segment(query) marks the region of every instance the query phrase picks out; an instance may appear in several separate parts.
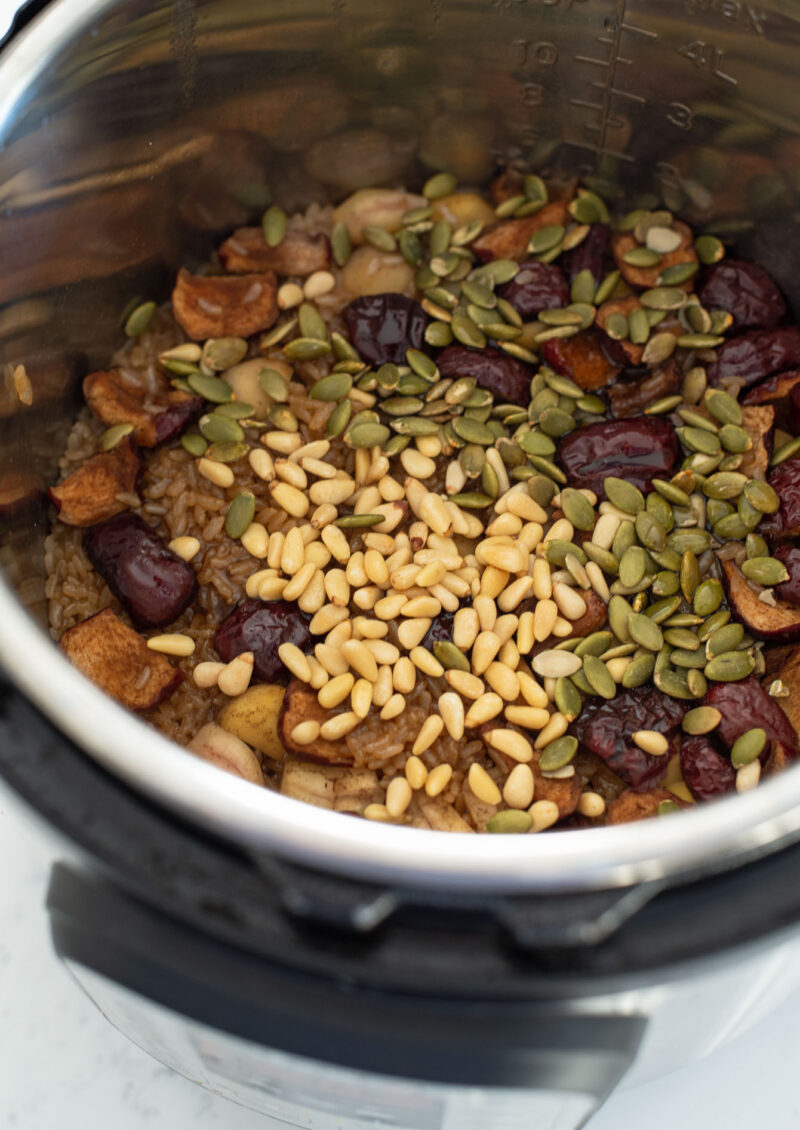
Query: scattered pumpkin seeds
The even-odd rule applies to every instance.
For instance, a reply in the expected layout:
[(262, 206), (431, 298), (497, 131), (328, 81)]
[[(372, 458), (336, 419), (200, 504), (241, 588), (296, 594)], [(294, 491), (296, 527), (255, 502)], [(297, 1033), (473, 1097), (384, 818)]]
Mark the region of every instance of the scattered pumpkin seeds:
[(287, 226), (287, 217), (283, 210), (277, 205), (273, 205), (263, 213), (262, 222), (262, 230), (265, 241), (269, 247), (276, 247), (281, 243), (285, 235)]
[(126, 318), (124, 327), (125, 332), (128, 337), (139, 337), (147, 330), (151, 323), (157, 308), (155, 301), (147, 301), (135, 307)]
[(250, 492), (239, 492), (231, 502), (225, 518), (225, 531), (230, 538), (237, 539), (241, 537), (253, 521), (255, 513), (255, 496)]

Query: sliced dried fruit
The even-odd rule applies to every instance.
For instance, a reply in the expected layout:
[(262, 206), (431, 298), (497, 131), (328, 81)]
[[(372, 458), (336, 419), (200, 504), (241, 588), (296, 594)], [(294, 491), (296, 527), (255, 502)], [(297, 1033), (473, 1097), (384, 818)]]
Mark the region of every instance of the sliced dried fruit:
[(541, 263), (537, 260), (527, 260), (520, 265), (520, 270), (513, 279), (498, 290), (498, 294), (509, 302), (525, 320), (533, 320), (543, 310), (564, 307), (570, 303), (570, 292), (563, 272), (558, 265)]
[(609, 229), (608, 225), (600, 223), (592, 225), (588, 234), (576, 248), (565, 255), (568, 262), (568, 276), (571, 283), (581, 271), (589, 270), (598, 285), (604, 277), (606, 258), (609, 242)]
[(733, 326), (737, 329), (749, 328), (770, 329), (778, 325), (786, 315), (786, 304), (776, 284), (759, 264), (727, 258), (708, 269), (698, 293), (702, 305), (709, 310), (723, 310), (733, 315)]
[(766, 404), (759, 406), (750, 406), (742, 408), (742, 426), (750, 437), (752, 448), (745, 453), (739, 471), (751, 478), (764, 479), (767, 473), (772, 449), (772, 438), (775, 422), (775, 409), (770, 405)]
[(800, 548), (787, 545), (781, 545), (774, 551), (774, 557), (784, 565), (789, 574), (789, 579), (777, 585), (774, 590), (774, 595), (781, 601), (793, 605), (800, 606)]
[(604, 496), (604, 479), (609, 476), (621, 478), (641, 489), (650, 491), (653, 478), (669, 479), (672, 475), (678, 459), (678, 441), (670, 421), (658, 418), (647, 418), (634, 420), (605, 421), (579, 430), (561, 440), (558, 453), (560, 461), (572, 485), (592, 489), (600, 496)]
[(779, 704), (784, 701), (772, 698), (756, 678), (752, 676), (737, 683), (720, 683), (712, 687), (706, 696), (705, 703), (717, 708), (723, 717), (715, 733), (729, 750), (740, 735), (754, 727), (761, 727), (766, 733), (768, 741), (778, 743), (789, 758), (798, 756), (798, 735)]
[(210, 722), (198, 732), (187, 745), (187, 749), (202, 759), (219, 768), (251, 783), (264, 786), (264, 778), (259, 759), (247, 744), (220, 726)]
[(141, 469), (140, 459), (135, 444), (126, 435), (112, 451), (91, 457), (48, 493), (58, 512), (58, 519), (65, 524), (84, 527), (103, 521), (126, 510), (131, 504), (127, 496), (135, 492)]
[(747, 388), (774, 374), (800, 365), (800, 327), (786, 327), (771, 330), (752, 330), (726, 341), (717, 351), (717, 360), (707, 367), (708, 384), (715, 386), (724, 378), (735, 377), (741, 379)]
[(278, 721), (278, 736), (287, 753), (304, 760), (317, 761), (332, 765), (352, 765), (353, 756), (344, 738), (331, 741), (320, 737), (310, 745), (298, 745), (292, 737), (293, 730), (303, 722), (314, 721), (322, 724), (334, 716), (333, 712), (320, 705), (315, 690), (297, 679), (291, 679), (285, 693)]
[(694, 797), (700, 801), (712, 800), (729, 792), (735, 788), (736, 773), (729, 759), (718, 752), (706, 735), (684, 737), (681, 745), (680, 758), (683, 779)]
[(517, 404), (526, 404), (528, 400), (532, 370), (524, 363), (496, 349), (473, 350), (461, 345), (451, 345), (442, 351), (436, 359), (441, 377), (473, 377), (481, 387), (491, 391), (497, 399)]
[(797, 606), (778, 599), (774, 605), (760, 600), (757, 593), (733, 561), (725, 560), (721, 564), (728, 597), (737, 618), (759, 638), (775, 642), (792, 643), (800, 641), (800, 610)]
[(631, 822), (654, 817), (658, 814), (659, 805), (665, 802), (676, 802), (680, 808), (687, 807), (686, 802), (676, 801), (675, 795), (666, 788), (655, 788), (642, 792), (627, 790), (609, 804), (606, 817), (606, 824), (613, 825)]
[(299, 231), (289, 230), (277, 246), (272, 247), (267, 244), (261, 227), (245, 227), (237, 229), (219, 248), (219, 257), (226, 271), (237, 274), (261, 273), (271, 271), (281, 275), (306, 277), (316, 271), (329, 269), (331, 262), (331, 252), (329, 240), (324, 234), (311, 234)]
[(145, 640), (107, 608), (66, 631), (61, 638), (60, 645), (72, 663), (99, 688), (126, 708), (139, 712), (150, 710), (168, 698), (184, 680), (184, 671), (172, 666), (166, 656), (149, 649)]
[(577, 773), (570, 778), (546, 777), (539, 768), (540, 753), (536, 750), (533, 760), (530, 765), (534, 775), (534, 796), (537, 801), (546, 800), (551, 801), (558, 806), (559, 819), (563, 819), (576, 811), (580, 798), (582, 787)]
[(515, 260), (520, 262), (528, 257), (528, 246), (532, 236), (541, 229), (550, 226), (567, 224), (569, 217), (566, 203), (560, 200), (546, 205), (538, 212), (528, 217), (506, 220), (500, 222), (486, 229), (472, 244), (472, 248), (477, 256), (484, 261), (499, 259)]
[[(681, 245), (674, 251), (661, 255), (657, 264), (650, 266), (636, 266), (627, 262), (625, 257), (639, 246), (633, 232), (613, 232), (611, 238), (612, 249), (617, 266), (628, 283), (643, 288), (651, 288), (658, 285), (660, 275), (666, 270), (679, 264), (698, 264), (698, 259), (694, 247), (694, 235), (690, 228), (680, 221), (676, 221), (672, 228), (681, 236)], [(692, 284), (688, 282), (681, 284), (688, 289)]]
[(198, 341), (220, 337), (248, 337), (273, 325), (279, 316), (276, 276), (272, 271), (234, 276), (196, 276), (182, 268), (178, 273), (176, 285), (172, 294), (173, 311), (176, 319), (191, 339)]
[(681, 386), (682, 375), (676, 362), (671, 358), (642, 377), (624, 373), (608, 388), (607, 393), (611, 407), (611, 414), (618, 419), (626, 419), (641, 415), (647, 408), (663, 398), (677, 393)]
[(285, 683), (290, 677), (278, 654), (279, 645), (286, 642), (293, 643), (304, 651), (309, 651), (312, 640), (307, 618), (295, 604), (280, 600), (265, 602), (258, 600), (246, 600), (236, 607), (222, 622), (216, 632), (214, 646), (222, 659), (227, 663), (244, 652), (251, 651), (254, 656), (254, 675), (266, 683)]
[(775, 537), (786, 538), (800, 535), (800, 456), (787, 460), (774, 469), (767, 480), (778, 495), (781, 503), (779, 511), (765, 518), (759, 527), (759, 532), (767, 537)]
[(284, 696), (284, 687), (270, 684), (259, 684), (250, 687), (241, 695), (230, 700), (223, 708), (219, 716), (219, 724), (226, 730), (272, 760), (279, 761), (283, 759), (284, 749), (278, 734), (278, 720)]
[(363, 360), (376, 366), (389, 362), (396, 364), (406, 364), (406, 351), (422, 348), (427, 317), (419, 304), (400, 294), (394, 293), (364, 295), (355, 299), (344, 308), (343, 313), (351, 342)]
[(596, 332), (587, 331), (568, 338), (556, 338), (546, 341), (542, 347), (542, 358), (558, 373), (569, 377), (581, 388), (589, 391), (605, 387), (611, 383), (620, 371), (620, 365), (612, 362), (604, 350), (601, 338)]

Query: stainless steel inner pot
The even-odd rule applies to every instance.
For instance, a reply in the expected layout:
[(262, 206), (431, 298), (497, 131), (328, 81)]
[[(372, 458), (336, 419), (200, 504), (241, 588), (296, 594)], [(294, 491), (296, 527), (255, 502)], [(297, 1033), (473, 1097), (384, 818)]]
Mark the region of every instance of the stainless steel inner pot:
[[(432, 170), (451, 169), (466, 183), (484, 183), (498, 164), (510, 162), (562, 176), (581, 175), (611, 199), (666, 204), (699, 228), (735, 237), (739, 251), (766, 264), (800, 310), (798, 191), (800, 179), (800, 2), (775, 0), (754, 5), (735, 0), (175, 0), (55, 0), (0, 56), (0, 501), (4, 579), (0, 587), (0, 659), (16, 683), (76, 744), (130, 784), (257, 853), (274, 853), (325, 869), (378, 880), (494, 891), (597, 888), (684, 876), (777, 848), (800, 835), (800, 770), (795, 769), (749, 793), (667, 821), (538, 837), (450, 836), (349, 820), (246, 785), (192, 758), (107, 699), (68, 665), (46, 633), (43, 542), (49, 519), (39, 491), (52, 480), (77, 405), (80, 377), (107, 361), (131, 296), (166, 294), (170, 275), (181, 262), (199, 261), (222, 232), (251, 218), (272, 198), (288, 209), (339, 199), (358, 186), (420, 183)], [(15, 392), (14, 369), (22, 363), (33, 382), (33, 404), (23, 405)]]

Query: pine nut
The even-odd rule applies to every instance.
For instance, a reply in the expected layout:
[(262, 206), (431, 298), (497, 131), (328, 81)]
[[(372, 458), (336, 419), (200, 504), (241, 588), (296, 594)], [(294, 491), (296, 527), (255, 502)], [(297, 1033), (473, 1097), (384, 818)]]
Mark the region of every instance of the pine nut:
[(484, 768), (476, 762), (471, 765), (468, 774), (468, 783), (471, 790), (478, 799), (489, 805), (498, 805), (502, 799), (500, 790)]
[(407, 505), (402, 501), (386, 503), (373, 507), (371, 511), (373, 513), (383, 515), (383, 521), (372, 527), (376, 532), (387, 533), (391, 533), (402, 522), (406, 515), (407, 511)]
[(550, 565), (546, 558), (542, 557), (536, 557), (533, 563), (532, 576), (534, 588), (534, 594), (539, 601), (548, 600), (552, 595), (552, 582)]
[(497, 662), (515, 671), (519, 665), (520, 659), (520, 655), (513, 638), (505, 642), (499, 651)]
[(493, 631), (497, 636), (501, 643), (501, 647), (512, 638), (517, 629), (518, 623), (518, 617), (512, 613), (508, 613), (498, 617), (495, 623)]
[(327, 525), (322, 529), (321, 538), (323, 543), (337, 562), (341, 564), (345, 564), (349, 561), (351, 554), (350, 546), (346, 537), (342, 530), (333, 525)]
[(448, 733), (454, 740), (459, 741), (463, 738), (465, 725), (465, 714), (463, 702), (459, 695), (449, 690), (438, 697), (438, 709)]
[(372, 583), (383, 586), (388, 584), (389, 576), (385, 561), (381, 554), (376, 549), (368, 549), (364, 556), (364, 567), (368, 578)]
[(358, 514), (373, 513), (375, 507), (381, 503), (381, 496), (377, 486), (365, 486), (359, 493), (354, 506), (354, 513)]
[(632, 738), (636, 745), (646, 753), (657, 756), (662, 756), (668, 752), (669, 748), (669, 742), (665, 735), (657, 731), (652, 731), (640, 730), (632, 733)]
[(285, 536), (283, 532), (277, 531), (270, 536), (266, 561), (270, 568), (276, 570), (280, 569)]
[(324, 640), (325, 644), (333, 648), (340, 648), (343, 643), (352, 638), (353, 634), (353, 627), (352, 622), (348, 618), (333, 626), (328, 632)]
[(538, 683), (534, 677), (527, 672), (521, 670), (517, 672), (517, 676), (520, 686), (521, 696), (529, 706), (536, 708), (543, 709), (547, 707), (550, 701), (546, 692), (542, 686)]
[(528, 740), (521, 734), (513, 730), (501, 729), (493, 729), (486, 734), (486, 741), (495, 748), (517, 761), (523, 763), (531, 762), (533, 756), (533, 748)]
[(311, 670), (311, 676), (309, 683), (314, 690), (318, 690), (328, 682), (329, 678), (328, 673), (315, 656), (309, 655), (307, 657)]
[(497, 477), (499, 490), (502, 495), (508, 491), (510, 484), (509, 476), (501, 455), (497, 448), (491, 447), (486, 450), (486, 461), (494, 470)]
[(577, 810), (580, 814), (590, 818), (596, 818), (603, 815), (606, 809), (606, 803), (602, 796), (595, 792), (589, 791), (581, 794), (579, 800)]
[(283, 664), (291, 673), (304, 682), (309, 682), (311, 677), (311, 670), (306, 657), (299, 647), (290, 642), (285, 642), (278, 647), (278, 654)]
[(586, 572), (594, 591), (606, 604), (610, 601), (611, 593), (601, 569), (599, 565), (595, 562), (589, 562), (586, 566)]
[(290, 601), (297, 600), (307, 587), (317, 571), (316, 566), (310, 562), (305, 564), (285, 586), (282, 593), (283, 599)]
[(384, 475), (378, 481), (377, 485), (381, 498), (386, 502), (393, 502), (403, 500), (404, 494), (402, 485), (390, 475)]
[(327, 270), (317, 270), (307, 277), (303, 286), (302, 292), (306, 299), (310, 301), (316, 300), (334, 289), (336, 282), (333, 274)]
[(217, 683), (219, 690), (231, 697), (242, 695), (249, 685), (252, 676), (254, 664), (254, 657), (252, 652), (245, 652), (235, 658), (227, 664), (219, 675)]
[(532, 820), (531, 832), (540, 832), (545, 830), (555, 824), (559, 817), (559, 810), (558, 806), (555, 802), (548, 800), (535, 801), (529, 810)]
[(197, 470), (202, 476), (214, 484), (224, 489), (231, 487), (234, 481), (234, 473), (229, 465), (213, 461), (205, 457), (200, 457), (197, 462)]
[(382, 639), (388, 634), (388, 625), (382, 621), (362, 616), (354, 617), (353, 624), (354, 631), (359, 638), (366, 639)]
[(443, 718), (436, 713), (427, 717), (424, 722), (418, 733), (412, 748), (412, 753), (418, 756), (432, 746), (442, 732), (444, 725)]
[(315, 506), (326, 504), (337, 506), (347, 501), (355, 491), (355, 483), (348, 477), (337, 477), (332, 479), (318, 480), (308, 488), (308, 497)]
[(587, 607), (585, 600), (576, 590), (563, 583), (558, 583), (553, 586), (553, 597), (562, 615), (569, 621), (576, 621), (586, 614)]
[(286, 310), (298, 306), (303, 302), (303, 289), (295, 283), (284, 283), (278, 290), (276, 298), (279, 309)]
[(507, 778), (502, 791), (503, 799), (509, 807), (517, 809), (525, 809), (529, 808), (533, 800), (535, 788), (535, 781), (533, 773), (527, 764), (520, 763), (513, 768)]
[(360, 679), (355, 682), (351, 692), (351, 708), (358, 718), (363, 720), (369, 712), (372, 702), (372, 692), (373, 684), (365, 679)]
[(366, 639), (364, 645), (374, 657), (377, 663), (383, 665), (391, 665), (397, 662), (400, 657), (400, 652), (398, 648), (388, 640), (380, 638)]
[(304, 746), (309, 745), (316, 741), (320, 733), (320, 722), (313, 720), (307, 720), (296, 725), (291, 732), (291, 738), (296, 744)]
[(504, 496), (505, 502), (505, 509), (526, 521), (532, 521), (543, 525), (549, 519), (546, 511), (525, 492), (513, 488)]
[(521, 726), (526, 729), (539, 731), (549, 722), (550, 712), (545, 708), (510, 704), (505, 709), (505, 717), (509, 723)]
[(331, 444), (328, 439), (311, 441), (301, 446), (291, 453), (289, 457), (294, 460), (300, 462), (306, 458), (320, 460), (324, 459), (330, 450)]
[(452, 528), (453, 524), (450, 513), (443, 499), (436, 493), (426, 492), (419, 505), (419, 516), (429, 527), (433, 532), (443, 535), (447, 534)]
[(341, 704), (351, 693), (355, 684), (354, 676), (349, 672), (333, 677), (319, 689), (317, 696), (319, 704), (326, 709), (331, 709)]
[(400, 715), (404, 710), (406, 705), (406, 701), (403, 695), (399, 693), (393, 693), (388, 699), (381, 709), (380, 716), (382, 720), (390, 720)]
[(317, 567), (314, 572), (311, 579), (297, 599), (298, 607), (304, 612), (313, 616), (326, 602), (326, 595), (324, 589), (323, 574)]
[(318, 478), (325, 479), (336, 478), (336, 468), (322, 460), (314, 459), (307, 456), (301, 459), (300, 464), (303, 471)]
[(409, 657), (414, 665), (416, 667), (425, 674), (435, 678), (441, 677), (444, 673), (444, 669), (442, 665), (429, 650), (420, 646), (416, 646), (410, 650)]
[(350, 603), (351, 589), (344, 570), (338, 569), (330, 569), (325, 573), (324, 580), (325, 590), (330, 602), (337, 607), (346, 608)]
[(302, 467), (295, 462), (284, 459), (275, 461), (274, 467), (276, 475), (282, 482), (286, 482), (301, 491), (305, 490), (308, 485), (308, 480), (305, 472)]
[(534, 592), (534, 585), (532, 577), (525, 576), (519, 578), (504, 589), (497, 598), (497, 604), (501, 611), (509, 612), (518, 607), (522, 601), (532, 596)]
[(379, 668), (378, 677), (374, 684), (373, 691), (373, 704), (379, 708), (383, 708), (393, 695), (392, 668), (387, 665), (383, 665)]
[(391, 818), (384, 804), (373, 803), (366, 806), (363, 814), (366, 819), (375, 822), (390, 822)]
[(565, 716), (559, 712), (554, 712), (551, 716), (549, 721), (536, 738), (534, 745), (535, 750), (542, 749), (550, 742), (562, 736), (566, 733), (569, 724)]
[(480, 595), (473, 600), (473, 607), (478, 617), (481, 631), (493, 631), (497, 618), (497, 609), (494, 601), (490, 596)]
[(500, 696), (493, 692), (488, 692), (481, 695), (470, 705), (465, 718), (465, 725), (469, 728), (477, 727), (497, 716), (502, 712), (505, 704)]
[(742, 766), (737, 770), (736, 775), (735, 787), (738, 793), (743, 793), (749, 791), (757, 786), (759, 782), (761, 774), (761, 765), (757, 757), (747, 764)]
[(485, 541), (476, 547), (476, 556), (480, 564), (488, 565), (511, 574), (521, 573), (527, 571), (528, 561), (528, 556), (520, 546), (511, 544), (499, 544), (493, 541)]
[(416, 683), (416, 670), (412, 662), (407, 656), (402, 656), (394, 665), (392, 674), (392, 678), (394, 689), (400, 693), (407, 695), (412, 692)]
[(480, 590), (481, 594), (490, 597), (494, 600), (506, 586), (510, 578), (510, 574), (507, 571), (498, 569), (494, 566), (490, 565), (484, 569), (480, 579)]
[(445, 672), (445, 679), (451, 687), (464, 697), (474, 700), (480, 697), (485, 691), (485, 685), (481, 679), (469, 672), (453, 669)]
[(477, 612), (472, 608), (460, 608), (455, 614), (453, 625), (453, 641), (456, 647), (463, 651), (468, 651), (476, 641), (480, 626)]
[(351, 711), (336, 715), (322, 724), (320, 730), (320, 735), (324, 740), (331, 741), (336, 741), (356, 727), (359, 722), (358, 717)]
[(201, 546), (200, 540), (195, 537), (187, 536), (178, 537), (169, 542), (168, 548), (184, 561), (189, 562), (200, 552)]
[(305, 560), (305, 547), (300, 529), (295, 526), (285, 534), (281, 549), (279, 569), (287, 576), (292, 576), (300, 570)]
[(262, 434), (261, 440), (267, 447), (282, 454), (289, 454), (297, 450), (303, 445), (303, 441), (301, 437), (298, 433), (294, 433), (278, 431), (273, 431)]
[(203, 688), (216, 687), (219, 675), (224, 668), (225, 664), (220, 662), (207, 662), (198, 663), (192, 672), (193, 680), (197, 686)]
[(404, 771), (407, 779), (410, 785), (413, 790), (418, 790), (424, 787), (428, 776), (428, 772), (427, 768), (420, 758), (414, 755), (410, 755), (406, 762)]
[(445, 488), (446, 494), (450, 495), (460, 493), (464, 488), (467, 481), (467, 477), (459, 462), (455, 460), (448, 464), (445, 475)]
[(378, 669), (376, 661), (372, 653), (363, 642), (351, 639), (344, 643), (341, 648), (342, 655), (349, 664), (357, 673), (371, 682), (375, 682), (378, 675)]
[(267, 530), (261, 523), (256, 522), (252, 522), (241, 536), (241, 542), (246, 551), (253, 557), (260, 559), (266, 558), (268, 549), (269, 537)]
[(477, 675), (482, 675), (496, 656), (501, 646), (499, 638), (494, 632), (482, 631), (478, 636), (472, 648), (471, 661), (472, 670)]
[(621, 524), (620, 518), (613, 514), (604, 513), (600, 515), (592, 532), (591, 541), (600, 548), (610, 550), (615, 538)]
[(534, 610), (534, 637), (536, 642), (541, 643), (548, 639), (552, 633), (558, 614), (558, 607), (554, 601), (549, 599), (539, 599)]
[(361, 484), (365, 484), (371, 461), (371, 457), (370, 452), (366, 449), (361, 448), (356, 450), (355, 455), (355, 467), (354, 471), (356, 483)]
[(301, 490), (285, 482), (272, 482), (269, 486), (273, 502), (294, 517), (305, 517), (309, 509), (309, 499)]
[(434, 461), (414, 448), (408, 447), (400, 454), (400, 462), (408, 475), (418, 480), (423, 480), (429, 478), (435, 473), (436, 465)]
[(417, 575), (416, 584), (422, 588), (426, 588), (439, 585), (447, 574), (447, 567), (444, 562), (440, 561), (431, 562), (423, 566)]
[(325, 635), (335, 627), (347, 619), (348, 615), (347, 609), (331, 604), (325, 604), (313, 617), (309, 625), (309, 629), (312, 635)]
[(258, 598), (266, 602), (279, 599), (282, 595), (287, 584), (285, 579), (275, 576), (265, 577), (260, 584), (258, 590)]
[(520, 532), (523, 526), (522, 519), (517, 516), (507, 512), (497, 516), (486, 528), (486, 534), (489, 536), (505, 536), (516, 537)]
[(188, 636), (178, 633), (169, 633), (154, 636), (147, 640), (147, 647), (154, 651), (176, 657), (187, 657), (194, 653), (195, 647), (195, 641)]
[(431, 458), (435, 458), (442, 453), (442, 441), (437, 433), (432, 435), (422, 436), (415, 437), (415, 445), (419, 451)]
[(421, 643), (430, 628), (432, 622), (431, 618), (413, 618), (399, 622), (396, 629), (399, 642), (409, 652)]
[(349, 672), (349, 666), (341, 651), (326, 644), (321, 643), (314, 646), (314, 651), (315, 657), (328, 674), (333, 678)]
[(572, 523), (567, 518), (560, 518), (555, 521), (547, 532), (546, 537), (547, 542), (554, 540), (562, 540), (568, 542), (572, 541), (574, 534), (574, 528)]
[(367, 532), (362, 539), (366, 548), (377, 551), (382, 558), (387, 558), (394, 552), (396, 544), (396, 538), (389, 535), (371, 532)]
[(534, 627), (534, 614), (530, 611), (525, 611), (520, 616), (517, 631), (517, 636), (516, 640), (518, 652), (522, 655), (528, 655), (532, 649), (535, 642)]
[(438, 616), (442, 609), (441, 601), (431, 596), (426, 595), (413, 598), (405, 602), (400, 610), (400, 615), (411, 618), (432, 618)]
[(398, 818), (405, 812), (412, 799), (412, 789), (405, 777), (396, 777), (389, 784), (386, 794), (386, 808), (392, 818)]
[(430, 797), (438, 796), (450, 783), (453, 773), (452, 766), (446, 763), (442, 763), (433, 768), (428, 774), (424, 786), (426, 794)]
[(552, 633), (556, 638), (561, 639), (567, 638), (571, 636), (573, 632), (572, 622), (560, 616), (555, 621)]
[(514, 702), (519, 696), (519, 682), (515, 672), (501, 663), (494, 662), (489, 665), (485, 673), (486, 683), (507, 702)]

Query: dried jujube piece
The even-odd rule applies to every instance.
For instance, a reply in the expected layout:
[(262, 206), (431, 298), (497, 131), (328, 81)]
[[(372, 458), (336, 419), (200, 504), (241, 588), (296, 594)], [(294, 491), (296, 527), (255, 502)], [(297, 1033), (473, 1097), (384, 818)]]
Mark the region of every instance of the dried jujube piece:
[(800, 456), (785, 461), (773, 470), (767, 480), (779, 496), (781, 504), (777, 512), (764, 518), (759, 527), (759, 532), (765, 536), (783, 538), (800, 535)]
[(480, 386), (491, 391), (497, 400), (520, 404), (528, 404), (532, 370), (522, 362), (496, 349), (473, 350), (461, 345), (451, 345), (444, 349), (437, 359), (437, 363), (441, 377), (474, 377)]
[(733, 315), (733, 326), (737, 329), (751, 328), (770, 329), (778, 325), (786, 315), (786, 304), (776, 284), (762, 267), (755, 263), (727, 258), (708, 269), (702, 285), (698, 290), (698, 296), (703, 306), (709, 310), (723, 310)]
[(718, 752), (705, 734), (692, 737), (684, 737), (681, 746), (680, 760), (683, 779), (695, 799), (701, 801), (712, 800), (733, 790), (735, 786), (736, 773), (729, 759)]
[(659, 399), (675, 394), (680, 388), (682, 374), (676, 362), (671, 358), (658, 368), (651, 370), (641, 370), (622, 374), (607, 390), (612, 415), (617, 419), (628, 419), (640, 416), (645, 408)]
[(84, 536), (84, 548), (96, 571), (101, 575), (138, 627), (163, 627), (175, 620), (191, 603), (197, 592), (196, 576), (192, 567), (170, 550), (162, 538), (136, 514), (121, 514), (88, 529)]
[(516, 276), (508, 283), (498, 289), (498, 294), (507, 300), (525, 320), (533, 320), (543, 310), (564, 307), (570, 303), (570, 292), (563, 272), (558, 265), (542, 263), (536, 260), (531, 260), (522, 263)]
[(219, 257), (225, 269), (230, 273), (243, 274), (270, 270), (278, 274), (305, 277), (317, 271), (329, 268), (331, 261), (331, 252), (329, 240), (324, 234), (313, 234), (292, 230), (287, 231), (280, 243), (273, 247), (267, 244), (261, 227), (243, 227), (235, 230), (231, 236), (222, 243), (219, 249)]
[(707, 377), (710, 385), (718, 385), (723, 378), (740, 378), (748, 387), (783, 370), (794, 368), (800, 365), (800, 327), (785, 327), (771, 330), (752, 330), (724, 342), (717, 350), (717, 360), (707, 367)]
[(653, 478), (669, 479), (673, 475), (679, 454), (678, 442), (672, 425), (666, 420), (653, 417), (633, 420), (605, 421), (574, 432), (561, 440), (558, 453), (559, 460), (573, 486), (591, 489), (600, 496), (604, 496), (604, 479), (610, 476), (622, 478), (643, 490), (651, 490)]
[(244, 652), (252, 652), (254, 656), (254, 675), (264, 682), (285, 684), (290, 676), (278, 654), (279, 645), (286, 642), (293, 643), (305, 652), (310, 650), (312, 641), (308, 618), (293, 604), (287, 601), (273, 601), (247, 600), (233, 609), (217, 629), (214, 645), (222, 660), (228, 662)]
[(789, 720), (781, 708), (778, 701), (770, 696), (755, 676), (737, 682), (714, 684), (708, 692), (704, 702), (720, 711), (722, 718), (714, 733), (724, 744), (727, 749), (731, 748), (738, 737), (755, 726), (765, 730), (768, 742), (762, 757), (766, 756), (770, 742), (777, 742), (782, 746), (787, 756), (796, 757), (798, 752), (798, 737)]
[(585, 704), (579, 716), (570, 728), (583, 746), (598, 756), (623, 780), (637, 790), (645, 790), (659, 783), (666, 774), (670, 753), (660, 756), (648, 754), (637, 746), (630, 735), (641, 730), (654, 730), (665, 735), (670, 742), (673, 753), (677, 751), (678, 730), (687, 708), (687, 704), (664, 694), (652, 686), (623, 691), (610, 701), (591, 700)]
[(597, 284), (605, 275), (605, 263), (609, 242), (609, 229), (607, 224), (593, 224), (587, 235), (578, 246), (564, 256), (568, 261), (568, 275), (571, 283), (582, 270), (590, 270)]
[(773, 556), (783, 563), (789, 574), (789, 579), (775, 586), (774, 595), (781, 601), (800, 606), (800, 548), (787, 545), (780, 545), (774, 552)]
[(422, 348), (427, 319), (425, 313), (417, 302), (398, 293), (385, 293), (358, 297), (345, 306), (343, 312), (350, 340), (362, 359), (372, 365), (378, 365), (386, 363), (406, 364), (406, 350)]

